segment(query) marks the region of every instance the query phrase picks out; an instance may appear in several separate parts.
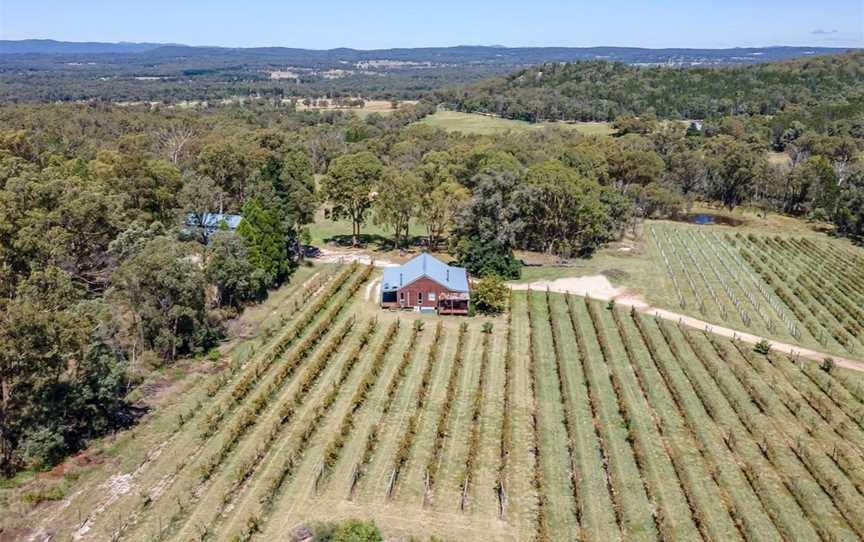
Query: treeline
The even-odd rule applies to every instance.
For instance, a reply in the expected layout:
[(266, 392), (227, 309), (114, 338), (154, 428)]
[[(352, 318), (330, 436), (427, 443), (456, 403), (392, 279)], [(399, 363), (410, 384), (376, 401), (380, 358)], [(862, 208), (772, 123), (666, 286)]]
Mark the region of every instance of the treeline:
[(457, 110), (488, 113), (508, 118), (533, 122), (545, 120), (590, 121), (612, 121), (622, 116), (653, 114), (664, 119), (702, 119), (731, 115), (772, 115), (799, 107), (859, 101), (864, 95), (864, 53), (854, 52), (842, 55), (825, 56), (739, 67), (678, 68), (668, 67), (642, 67), (603, 61), (538, 65), (503, 77), (461, 88), (453, 88), (436, 92), (436, 98)]

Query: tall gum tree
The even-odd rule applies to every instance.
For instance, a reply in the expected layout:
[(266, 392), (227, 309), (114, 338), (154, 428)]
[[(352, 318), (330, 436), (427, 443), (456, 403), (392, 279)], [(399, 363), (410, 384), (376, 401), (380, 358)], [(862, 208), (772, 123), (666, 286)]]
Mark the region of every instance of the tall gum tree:
[(364, 151), (359, 153), (344, 155), (332, 161), (328, 170), (328, 175), (322, 180), (322, 187), (325, 195), (333, 206), (332, 211), (334, 218), (346, 218), (352, 221), (352, 246), (358, 246), (361, 227), (365, 222), (367, 214), (372, 205), (374, 196), (374, 189), (378, 186), (383, 174), (383, 164), (375, 155), (368, 151)]

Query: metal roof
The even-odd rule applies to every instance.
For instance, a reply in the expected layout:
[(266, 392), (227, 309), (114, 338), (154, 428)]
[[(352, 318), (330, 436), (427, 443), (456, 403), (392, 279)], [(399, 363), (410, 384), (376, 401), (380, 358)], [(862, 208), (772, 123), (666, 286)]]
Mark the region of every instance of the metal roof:
[(458, 292), (469, 292), (467, 273), (464, 268), (449, 266), (427, 253), (423, 253), (401, 266), (386, 268), (383, 275), (382, 288), (383, 292), (398, 290), (424, 276), (438, 283), (451, 291)]
[[(218, 229), (221, 222), (224, 220), (227, 226), (231, 230), (236, 230), (242, 220), (242, 216), (233, 214), (208, 213), (203, 216), (203, 227), (207, 229)], [(190, 226), (198, 226), (196, 216), (191, 213), (187, 215), (186, 224)]]

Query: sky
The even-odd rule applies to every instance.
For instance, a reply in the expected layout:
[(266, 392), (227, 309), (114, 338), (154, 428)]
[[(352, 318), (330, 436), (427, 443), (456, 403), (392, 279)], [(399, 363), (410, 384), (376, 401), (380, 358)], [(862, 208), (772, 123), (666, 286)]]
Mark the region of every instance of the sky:
[(605, 46), (723, 48), (782, 45), (864, 47), (864, 0), (727, 0), (719, 3), (700, 0), (505, 0), (365, 1), (215, 0), (0, 0), (0, 39), (46, 38), (67, 41), (127, 41), (239, 47), (280, 46), (319, 49), (346, 47), (361, 49), (466, 45), (545, 46)]

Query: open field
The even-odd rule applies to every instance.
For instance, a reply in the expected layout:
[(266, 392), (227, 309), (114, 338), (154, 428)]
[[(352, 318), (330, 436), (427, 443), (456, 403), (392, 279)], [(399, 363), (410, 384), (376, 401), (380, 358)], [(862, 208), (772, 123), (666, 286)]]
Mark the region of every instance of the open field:
[[(302, 98), (294, 98), (295, 106), (296, 110), (301, 111), (311, 110), (312, 111), (333, 111), (352, 112), (361, 117), (367, 116), (373, 113), (384, 114), (391, 114), (394, 110), (392, 101), (386, 100), (365, 100), (362, 107), (347, 107), (339, 106), (328, 102), (327, 107), (317, 106), (308, 106), (304, 104)], [(405, 105), (413, 105), (417, 103), (415, 100), (398, 101), (400, 106)], [(282, 102), (288, 102), (293, 100), (285, 98)]]
[(504, 133), (510, 131), (517, 131), (536, 130), (551, 127), (573, 130), (586, 135), (609, 135), (614, 131), (608, 123), (594, 122), (567, 123), (563, 122), (532, 123), (478, 114), (449, 111), (440, 111), (426, 117), (417, 123), (447, 130), (470, 134), (487, 135)]
[[(342, 219), (333, 220), (326, 217), (323, 209), (316, 213), (315, 222), (309, 225), (312, 244), (321, 247), (327, 245), (350, 246), (351, 240), (351, 221)], [(361, 227), (361, 242), (368, 249), (380, 252), (385, 252), (392, 249), (393, 230), (375, 224), (371, 219)], [(414, 220), (410, 225), (409, 234), (414, 238), (426, 235), (426, 229)]]
[[(318, 520), (373, 518), (388, 536), (437, 536), (445, 540), (857, 540), (864, 536), (864, 381), (861, 374), (837, 368), (828, 373), (810, 361), (800, 364), (780, 354), (758, 355), (747, 345), (584, 298), (543, 292), (513, 292), (511, 313), (497, 318), (450, 318), (378, 311), (367, 290), (379, 271), (356, 265), (311, 271), (287, 291), (275, 313), (279, 326), (250, 344), (245, 355), (214, 374), (199, 375), (141, 425), (104, 444), (104, 461), (82, 468), (76, 479), (40, 481), (48, 491), (51, 483), (64, 484), (64, 498), (31, 508), (7, 491), (0, 523), (21, 533), (51, 535), (57, 540), (290, 540), (294, 528)], [(486, 321), (494, 324), (490, 335), (481, 329)]]

